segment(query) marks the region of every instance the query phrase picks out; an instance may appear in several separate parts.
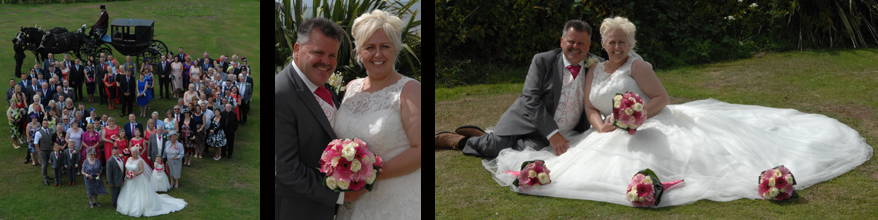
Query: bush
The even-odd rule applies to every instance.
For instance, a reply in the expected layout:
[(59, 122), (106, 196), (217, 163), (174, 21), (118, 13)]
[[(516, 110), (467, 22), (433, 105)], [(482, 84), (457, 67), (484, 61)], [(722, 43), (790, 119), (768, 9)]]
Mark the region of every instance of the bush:
[(593, 26), (591, 53), (601, 54), (599, 27), (603, 19), (614, 16), (626, 17), (636, 25), (638, 42), (635, 50), (658, 69), (748, 57), (758, 51), (778, 51), (822, 47), (861, 47), (878, 44), (878, 31), (873, 24), (878, 24), (878, 4), (873, 1), (788, 0), (760, 1), (699, 1), (695, 0), (673, 1), (630, 1), (616, 0), (594, 1), (500, 0), (436, 0), (436, 29), (437, 83), (448, 82), (452, 74), (448, 70), (461, 69), (441, 65), (455, 65), (460, 60), (474, 59), (478, 62), (526, 68), (534, 54), (559, 47), (562, 26), (569, 19), (582, 19)]

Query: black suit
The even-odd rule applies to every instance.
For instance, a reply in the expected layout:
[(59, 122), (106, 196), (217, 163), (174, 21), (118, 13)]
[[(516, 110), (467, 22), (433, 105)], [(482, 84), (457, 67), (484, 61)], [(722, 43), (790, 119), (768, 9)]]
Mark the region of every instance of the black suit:
[[(322, 185), (324, 175), (314, 168), (319, 166), (319, 160), (327, 144), (336, 137), (328, 119), (311, 92), (302, 79), (291, 67), (287, 66), (281, 73), (275, 76), (275, 133), (284, 135), (275, 135), (275, 219), (332, 219), (337, 207), (336, 203), (340, 194), (333, 191)], [(338, 106), (337, 97), (332, 93), (335, 106)]]
[(41, 104), (44, 106), (48, 106), (49, 101), (50, 101), (53, 94), (53, 92), (50, 92), (52, 91), (47, 89), (45, 90), (40, 89), (36, 92), (41, 94)]
[(222, 156), (231, 157), (234, 151), (234, 145), (235, 133), (237, 129), (238, 125), (238, 121), (237, 116), (234, 111), (220, 113), (221, 115), (220, 125), (223, 129), (226, 137), (227, 138), (227, 142), (225, 150), (221, 152)]
[(34, 102), (33, 97), (33, 96), (37, 94), (37, 91), (41, 90), (39, 86), (35, 86), (31, 84), (31, 85), (26, 88), (27, 89), (26, 92), (28, 105), (32, 104)]
[(76, 91), (73, 93), (79, 100), (83, 97), (82, 86), (83, 83), (85, 78), (84, 71), (85, 66), (81, 65), (78, 65), (78, 68), (75, 63), (71, 63), (71, 72), (70, 70), (71, 78), (70, 86)]
[(104, 63), (99, 63), (95, 65), (96, 80), (95, 84), (100, 97), (100, 104), (108, 103), (107, 100), (107, 93), (103, 90), (105, 90), (103, 81), (105, 76), (107, 73), (106, 68), (108, 68), (108, 66)]
[(169, 77), (171, 69), (170, 62), (166, 62), (163, 64), (159, 61), (157, 70), (159, 75), (160, 87), (158, 90), (160, 91), (160, 96), (163, 97), (169, 97), (169, 92), (168, 94), (169, 89), (170, 79)]
[(15, 69), (15, 76), (20, 79), (21, 73), (21, 68), (23, 61), (26, 56), (24, 53), (25, 50), (23, 42), (19, 42), (19, 44), (13, 46), (15, 53), (16, 66)]
[[(122, 115), (133, 113), (133, 100), (135, 95), (137, 83), (134, 77), (118, 76), (117, 79), (120, 83), (119, 90), (120, 88), (119, 95), (121, 97), (122, 105)], [(127, 108), (128, 113), (125, 112)], [(125, 95), (126, 92), (129, 95)]]

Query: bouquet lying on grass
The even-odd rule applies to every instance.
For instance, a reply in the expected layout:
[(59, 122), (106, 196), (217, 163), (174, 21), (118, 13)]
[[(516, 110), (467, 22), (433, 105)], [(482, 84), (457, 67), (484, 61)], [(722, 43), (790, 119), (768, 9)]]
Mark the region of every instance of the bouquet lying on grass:
[(634, 93), (630, 92), (627, 92), (623, 94), (617, 93), (613, 100), (613, 113), (614, 121), (613, 125), (621, 129), (628, 131), (629, 135), (633, 135), (635, 133), (637, 128), (643, 124), (647, 117), (647, 113), (644, 104), (644, 100)]
[(541, 160), (537, 160), (533, 161), (527, 161), (522, 164), (521, 171), (507, 171), (507, 173), (511, 174), (517, 177), (513, 184), (524, 192), (529, 192), (530, 190), (538, 188), (541, 185), (545, 185), (551, 183), (551, 180), (549, 176), (550, 170), (545, 166), (545, 162)]
[(798, 196), (797, 192), (795, 192), (794, 187), (796, 183), (795, 179), (791, 172), (786, 167), (782, 166), (775, 167), (762, 172), (759, 179), (759, 187), (758, 192), (764, 199), (782, 201), (791, 198), (797, 198)]
[(337, 192), (346, 191), (355, 191), (364, 187), (371, 191), (378, 172), (383, 163), (382, 158), (369, 151), (368, 145), (361, 140), (356, 138), (353, 140), (347, 139), (343, 140), (339, 139), (334, 140), (328, 144), (321, 157), (319, 170), (326, 175), (322, 184)]
[(636, 173), (628, 187), (626, 193), (627, 200), (631, 202), (638, 207), (643, 207), (658, 206), (664, 191), (677, 184), (683, 182), (683, 180), (678, 180), (670, 182), (666, 182), (662, 183), (654, 172), (649, 169), (645, 169)]

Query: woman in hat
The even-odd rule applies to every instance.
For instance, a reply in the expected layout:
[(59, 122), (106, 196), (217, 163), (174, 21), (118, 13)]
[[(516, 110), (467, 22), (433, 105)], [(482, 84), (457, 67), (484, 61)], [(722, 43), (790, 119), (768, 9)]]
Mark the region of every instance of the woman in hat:
[(170, 131), (168, 135), (169, 141), (165, 144), (165, 148), (164, 152), (167, 159), (167, 164), (171, 177), (171, 184), (174, 188), (178, 188), (179, 179), (181, 173), (182, 161), (184, 154), (184, 148), (182, 144), (178, 140), (178, 133), (174, 131)]
[(102, 194), (108, 194), (102, 182), (99, 178), (102, 168), (100, 161), (96, 159), (96, 155), (95, 148), (86, 148), (87, 156), (87, 160), (84, 159), (81, 174), (84, 176), (87, 193), (89, 200), (90, 208), (94, 208), (95, 205), (100, 206), (97, 202), (97, 195)]

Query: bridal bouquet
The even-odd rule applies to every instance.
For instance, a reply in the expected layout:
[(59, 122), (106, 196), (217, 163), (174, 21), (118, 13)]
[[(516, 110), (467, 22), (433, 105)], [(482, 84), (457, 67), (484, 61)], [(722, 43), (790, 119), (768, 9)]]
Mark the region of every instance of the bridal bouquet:
[(135, 174), (133, 171), (129, 171), (126, 173), (126, 177), (129, 179), (133, 179), (135, 177), (134, 173)]
[(762, 172), (759, 179), (759, 187), (758, 192), (764, 199), (782, 201), (789, 198), (797, 198), (798, 196), (793, 187), (796, 183), (795, 179), (791, 172), (786, 167), (782, 166), (775, 167)]
[(637, 128), (645, 122), (647, 115), (643, 99), (636, 94), (631, 92), (627, 92), (623, 94), (617, 93), (613, 100), (613, 113), (614, 121), (613, 125), (621, 129), (628, 131), (629, 135), (635, 134)]
[(666, 182), (662, 183), (653, 171), (649, 169), (638, 171), (631, 181), (631, 182), (628, 186), (626, 196), (628, 201), (632, 202), (635, 206), (640, 207), (658, 206), (662, 195), (667, 189), (679, 183), (683, 182), (683, 180), (678, 180), (671, 182)]
[(346, 191), (355, 191), (364, 187), (371, 192), (374, 181), (381, 166), (383, 166), (383, 159), (373, 153), (368, 149), (368, 145), (361, 140), (356, 138), (353, 140), (347, 139), (343, 140), (339, 139), (334, 140), (328, 144), (321, 157), (319, 170), (326, 175), (322, 184), (337, 192)]
[(533, 161), (527, 161), (523, 163), (521, 171), (506, 171), (518, 178), (512, 183), (524, 192), (528, 192), (533, 189), (537, 188), (541, 185), (545, 185), (551, 183), (551, 180), (549, 176), (550, 170), (545, 166), (545, 162), (541, 160), (537, 160)]

